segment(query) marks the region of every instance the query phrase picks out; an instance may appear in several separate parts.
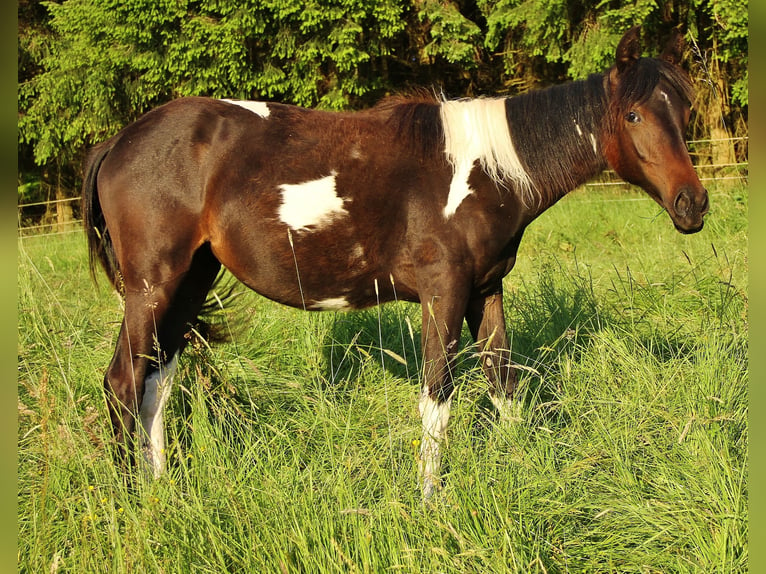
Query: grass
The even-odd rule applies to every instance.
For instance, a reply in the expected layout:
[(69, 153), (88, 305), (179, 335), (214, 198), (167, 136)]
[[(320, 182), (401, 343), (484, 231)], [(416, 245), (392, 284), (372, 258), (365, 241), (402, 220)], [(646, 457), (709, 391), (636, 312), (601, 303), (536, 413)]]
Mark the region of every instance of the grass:
[(747, 572), (747, 194), (743, 189), (714, 190), (706, 228), (699, 235), (681, 236), (652, 202), (631, 191), (577, 191), (534, 223), (521, 246), (519, 264), (506, 280), (506, 309), (515, 360), (523, 366), (522, 424), (497, 426), (472, 349), (461, 352), (445, 465), (446, 486), (433, 504), (422, 504), (417, 483), (419, 307), (401, 304), (355, 313), (306, 313), (278, 306), (248, 292), (238, 302), (239, 332), (234, 341), (211, 349), (198, 342), (184, 355), (167, 418), (170, 470), (162, 479), (127, 490), (108, 453), (109, 431), (101, 383), (121, 317), (119, 299), (103, 286), (93, 290), (82, 235), (20, 239), (18, 277), (18, 568), (20, 572)]

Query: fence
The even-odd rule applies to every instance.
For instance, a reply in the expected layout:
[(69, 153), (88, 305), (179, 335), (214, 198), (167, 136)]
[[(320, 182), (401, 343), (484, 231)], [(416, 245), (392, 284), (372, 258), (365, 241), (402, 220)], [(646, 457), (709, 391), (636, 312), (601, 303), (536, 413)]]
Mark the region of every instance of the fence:
[[(696, 161), (696, 168), (702, 182), (716, 182), (734, 181), (747, 183), (748, 173), (747, 151), (748, 137), (739, 137), (713, 140), (695, 140), (687, 142), (691, 157)], [(56, 235), (81, 231), (83, 222), (80, 216), (80, 197), (18, 204), (18, 235), (23, 236), (39, 236)], [(711, 157), (710, 146), (727, 142), (733, 147), (733, 156), (744, 160), (725, 163), (703, 163)], [(607, 170), (596, 180), (586, 184), (586, 187), (622, 186), (626, 188), (630, 185), (620, 179), (613, 171)], [(61, 218), (61, 205), (67, 205), (71, 211), (71, 218)]]

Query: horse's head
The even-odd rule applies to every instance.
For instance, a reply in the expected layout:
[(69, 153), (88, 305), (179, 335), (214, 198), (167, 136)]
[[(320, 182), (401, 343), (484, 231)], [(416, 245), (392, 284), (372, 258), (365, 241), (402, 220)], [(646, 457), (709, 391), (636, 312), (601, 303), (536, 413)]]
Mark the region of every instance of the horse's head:
[(641, 58), (639, 32), (637, 27), (628, 31), (619, 42), (616, 54), (616, 63), (605, 76), (605, 80), (609, 103), (609, 121), (604, 144), (605, 155), (610, 166), (625, 180), (641, 187), (668, 212), (677, 229), (683, 233), (698, 232), (703, 226), (703, 216), (709, 211), (708, 195), (694, 170), (685, 144), (684, 135), (689, 121), (692, 95), (690, 79), (679, 66), (683, 38), (676, 33), (659, 59)]

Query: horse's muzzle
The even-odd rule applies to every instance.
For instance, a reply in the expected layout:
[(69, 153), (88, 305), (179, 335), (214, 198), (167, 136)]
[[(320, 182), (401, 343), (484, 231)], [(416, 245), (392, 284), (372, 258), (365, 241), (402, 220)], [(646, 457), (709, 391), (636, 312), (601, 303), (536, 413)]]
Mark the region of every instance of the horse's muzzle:
[(700, 191), (696, 191), (689, 187), (683, 187), (676, 196), (672, 208), (671, 217), (677, 230), (682, 233), (687, 234), (698, 232), (703, 228), (704, 222), (703, 218), (709, 210), (708, 191), (702, 187)]

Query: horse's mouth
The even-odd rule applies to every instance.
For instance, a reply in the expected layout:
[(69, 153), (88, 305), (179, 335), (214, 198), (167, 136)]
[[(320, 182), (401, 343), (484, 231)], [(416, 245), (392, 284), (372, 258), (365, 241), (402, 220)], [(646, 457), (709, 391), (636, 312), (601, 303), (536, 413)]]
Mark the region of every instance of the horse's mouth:
[(683, 234), (687, 235), (696, 233), (702, 230), (704, 226), (704, 220), (701, 220), (698, 224), (693, 226), (687, 227), (682, 226), (675, 222), (674, 223), (676, 230)]
[(700, 191), (693, 191), (691, 187), (683, 187), (676, 195), (672, 205), (667, 206), (666, 209), (677, 230), (684, 234), (690, 234), (698, 232), (704, 227), (704, 216), (709, 212), (709, 204), (708, 193), (704, 188)]

